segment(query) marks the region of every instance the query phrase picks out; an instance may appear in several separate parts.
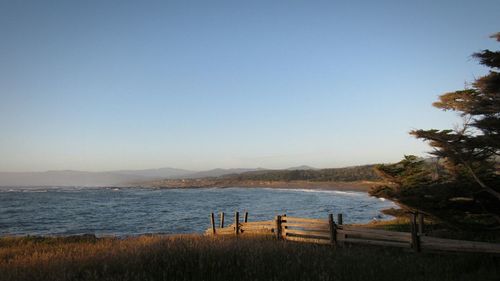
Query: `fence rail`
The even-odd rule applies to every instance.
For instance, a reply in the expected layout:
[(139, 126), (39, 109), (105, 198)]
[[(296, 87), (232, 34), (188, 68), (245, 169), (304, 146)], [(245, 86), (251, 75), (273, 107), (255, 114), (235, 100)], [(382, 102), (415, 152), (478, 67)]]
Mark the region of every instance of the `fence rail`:
[(235, 211), (234, 222), (228, 226), (224, 226), (224, 212), (220, 216), (220, 226), (216, 227), (214, 213), (211, 214), (211, 227), (206, 230), (205, 235), (255, 235), (273, 237), (280, 240), (330, 245), (336, 246), (346, 243), (374, 245), (407, 248), (419, 252), (423, 250), (438, 251), (474, 252), (500, 254), (500, 244), (439, 238), (426, 236), (424, 232), (423, 218), (422, 214), (414, 214), (411, 221), (411, 232), (401, 232), (381, 230), (343, 224), (342, 214), (338, 214), (335, 222), (331, 213), (327, 219), (317, 219), (294, 217), (283, 215), (276, 216), (274, 220), (248, 222), (248, 213), (245, 212), (243, 223), (239, 221), (239, 213)]

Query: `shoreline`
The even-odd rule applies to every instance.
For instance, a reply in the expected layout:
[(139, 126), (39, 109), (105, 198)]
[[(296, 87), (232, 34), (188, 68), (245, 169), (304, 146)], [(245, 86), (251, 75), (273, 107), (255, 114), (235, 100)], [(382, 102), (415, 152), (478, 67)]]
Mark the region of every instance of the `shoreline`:
[(268, 188), (291, 189), (329, 190), (344, 191), (349, 191), (368, 192), (373, 187), (382, 184), (381, 182), (371, 181), (355, 181), (349, 182), (335, 181), (322, 182), (304, 181), (231, 181), (208, 179), (195, 179), (191, 180), (164, 180), (151, 182), (146, 184), (142, 183), (138, 183), (133, 186), (147, 188), (172, 189), (203, 188), (233, 188), (237, 187), (244, 188)]

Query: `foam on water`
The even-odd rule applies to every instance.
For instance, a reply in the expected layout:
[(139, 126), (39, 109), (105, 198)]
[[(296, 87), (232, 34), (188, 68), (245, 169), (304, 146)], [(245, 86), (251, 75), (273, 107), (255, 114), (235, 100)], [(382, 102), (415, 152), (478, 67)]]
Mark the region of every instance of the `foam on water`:
[(283, 188), (260, 188), (262, 189), (273, 190), (291, 192), (313, 193), (321, 193), (340, 194), (348, 196), (365, 196), (366, 194), (365, 192), (347, 191), (332, 190), (314, 189), (303, 189), (295, 188), (291, 189)]

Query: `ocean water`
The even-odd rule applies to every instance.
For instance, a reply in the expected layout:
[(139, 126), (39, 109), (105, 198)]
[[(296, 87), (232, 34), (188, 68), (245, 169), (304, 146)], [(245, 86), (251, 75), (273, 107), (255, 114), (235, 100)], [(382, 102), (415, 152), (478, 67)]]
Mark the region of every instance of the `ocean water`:
[(249, 211), (249, 221), (268, 220), (279, 214), (312, 218), (327, 218), (329, 213), (343, 213), (345, 223), (364, 223), (374, 220), (389, 219), (379, 211), (396, 205), (392, 202), (371, 197), (362, 192), (254, 188), (221, 188), (175, 189), (113, 188), (109, 187), (97, 188), (66, 187), (62, 188), (2, 188), (0, 190), (0, 235), (66, 235), (85, 234), (126, 236), (153, 233), (169, 234), (174, 233), (201, 233), (210, 226), (210, 213), (226, 212), (226, 224), (233, 222), (234, 212)]

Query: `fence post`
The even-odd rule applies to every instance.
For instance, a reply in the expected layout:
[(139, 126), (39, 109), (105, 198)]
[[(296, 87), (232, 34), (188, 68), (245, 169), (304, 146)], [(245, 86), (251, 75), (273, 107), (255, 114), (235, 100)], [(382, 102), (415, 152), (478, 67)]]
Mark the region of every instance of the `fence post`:
[(279, 241), (282, 237), (282, 217), (279, 215), (275, 217), (276, 227), (276, 237)]
[(235, 213), (235, 217), (234, 221), (235, 225), (235, 235), (239, 235), (239, 212), (236, 211)]
[(220, 228), (223, 228), (224, 226), (224, 212), (221, 212), (220, 215)]
[(215, 223), (215, 219), (213, 211), (211, 214), (211, 220), (212, 234), (214, 235), (216, 234)]
[(420, 236), (424, 235), (425, 228), (424, 227), (424, 215), (422, 213), (418, 213), (418, 233)]
[[(346, 237), (346, 235), (342, 233), (342, 234), (337, 233), (336, 241), (337, 245), (343, 246), (344, 245), (344, 241)], [(337, 216), (337, 229), (342, 229), (343, 223), (343, 215), (342, 213), (338, 213)]]
[(336, 246), (337, 236), (336, 226), (333, 219), (333, 214), (329, 214), (329, 218), (328, 219), (329, 223), (330, 237), (330, 241), (333, 246)]
[(417, 216), (418, 212), (414, 212), (416, 213), (412, 213), (411, 218), (411, 230), (412, 248), (413, 248), (415, 252), (420, 252), (420, 240), (419, 236), (417, 232), (418, 231), (417, 226)]
[(244, 217), (244, 222), (247, 223), (248, 221), (248, 212), (245, 212)]

